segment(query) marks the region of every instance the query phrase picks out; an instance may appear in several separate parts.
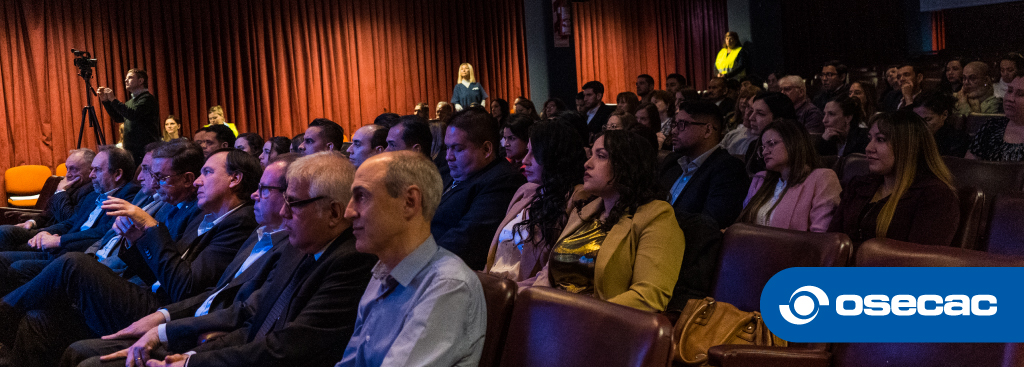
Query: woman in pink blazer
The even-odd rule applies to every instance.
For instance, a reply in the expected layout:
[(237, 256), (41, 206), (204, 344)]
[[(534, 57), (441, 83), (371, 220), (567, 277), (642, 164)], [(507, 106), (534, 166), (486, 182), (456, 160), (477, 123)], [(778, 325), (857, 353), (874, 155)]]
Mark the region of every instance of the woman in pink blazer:
[(523, 286), (531, 285), (536, 275), (546, 264), (550, 250), (566, 223), (574, 201), (586, 198), (573, 196), (574, 191), (581, 196), (590, 196), (575, 188), (583, 182), (583, 164), (586, 158), (582, 140), (577, 132), (568, 124), (557, 119), (534, 124), (530, 131), (530, 137), (523, 163), (528, 182), (519, 188), (509, 206), (508, 210), (491, 243), (485, 271), (518, 282)]
[(841, 188), (837, 175), (829, 168), (820, 168), (820, 160), (803, 125), (791, 120), (778, 120), (766, 126), (761, 135), (761, 150), (757, 152), (765, 159), (766, 170), (756, 174), (752, 180), (743, 209), (737, 221), (793, 230), (817, 232), (825, 232), (840, 201)]

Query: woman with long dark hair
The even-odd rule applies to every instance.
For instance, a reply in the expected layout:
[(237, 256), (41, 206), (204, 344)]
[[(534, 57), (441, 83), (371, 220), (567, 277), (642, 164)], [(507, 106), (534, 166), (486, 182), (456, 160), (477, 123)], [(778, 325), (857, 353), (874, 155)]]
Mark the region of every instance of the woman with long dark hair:
[(831, 221), (834, 210), (838, 206), (841, 189), (837, 175), (830, 169), (821, 167), (819, 158), (804, 127), (794, 120), (782, 119), (767, 125), (761, 136), (761, 155), (766, 163), (766, 170), (758, 173), (754, 176), (741, 212), (737, 221), (800, 231), (825, 232)]
[(964, 131), (958, 128), (956, 121), (961, 117), (957, 114), (956, 107), (957, 98), (941, 93), (934, 93), (929, 96), (923, 97), (920, 103), (912, 106), (914, 112), (922, 118), (934, 138), (940, 155), (947, 156), (964, 157), (970, 144), (970, 136)]
[(552, 249), (545, 270), (538, 274), (536, 285), (549, 286), (574, 293), (590, 295), (614, 303), (647, 311), (664, 311), (673, 292), (679, 273), (685, 246), (683, 234), (676, 220), (673, 209), (664, 199), (667, 195), (658, 185), (654, 160), (650, 158), (654, 148), (643, 138), (631, 132), (614, 130), (606, 132), (595, 141), (591, 158), (586, 162), (583, 189), (593, 198), (577, 201), (565, 227)]
[(500, 98), (496, 98), (493, 102), (490, 108), (490, 112), (493, 117), (498, 121), (499, 126), (504, 126), (510, 113), (509, 105), (507, 101)]
[(854, 178), (846, 187), (828, 231), (847, 234), (856, 244), (872, 238), (884, 238), (929, 245), (949, 246), (959, 225), (959, 204), (952, 182), (952, 176), (939, 154), (933, 138), (920, 117), (908, 109), (876, 115), (872, 120), (869, 135), (871, 140), (866, 149), (870, 174)]
[(863, 153), (868, 142), (867, 129), (861, 127), (863, 121), (863, 109), (858, 98), (842, 96), (835, 100), (827, 102), (825, 106), (823, 122), (825, 129), (823, 134), (812, 139), (815, 147), (819, 155), (828, 156), (832, 155), (843, 157), (853, 153)]
[[(757, 134), (761, 134), (766, 126), (770, 123), (778, 119), (797, 119), (796, 112), (791, 99), (781, 92), (767, 92), (758, 94), (754, 97), (751, 103), (750, 126), (751, 133)], [(759, 138), (751, 141), (744, 155), (748, 174), (752, 176), (757, 173), (765, 169), (764, 162), (758, 153), (761, 145)]]
[(557, 98), (551, 98), (544, 103), (542, 112), (540, 116), (541, 120), (547, 120), (553, 118), (560, 113), (568, 110), (566, 105), (561, 99)]
[(261, 153), (259, 157), (261, 164), (265, 167), (280, 154), (290, 153), (291, 139), (283, 136), (276, 136), (278, 137), (273, 137), (267, 140), (263, 145)]
[(583, 143), (577, 131), (571, 126), (559, 121), (543, 121), (532, 126), (527, 144), (527, 152), (523, 160), (528, 183), (520, 187), (510, 204), (506, 215), (492, 241), (485, 271), (519, 282), (524, 286), (532, 285), (535, 276), (546, 264), (548, 253), (567, 221), (572, 204), (571, 195), (583, 181), (583, 165), (586, 160)]

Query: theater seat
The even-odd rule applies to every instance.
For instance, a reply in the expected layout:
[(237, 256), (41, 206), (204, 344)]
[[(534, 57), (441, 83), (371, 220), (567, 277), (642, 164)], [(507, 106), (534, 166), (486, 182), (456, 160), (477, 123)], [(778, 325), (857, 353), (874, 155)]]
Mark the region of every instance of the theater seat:
[(63, 177), (59, 176), (50, 176), (46, 181), (38, 196), (35, 206), (30, 208), (10, 207), (0, 207), (0, 225), (21, 223), (31, 216), (40, 214), (46, 207), (51, 197), (53, 196)]
[(14, 207), (27, 208), (31, 208), (35, 207), (39, 195), (46, 181), (51, 175), (50, 167), (38, 165), (23, 165), (21, 166), (13, 167), (5, 171), (5, 191), (8, 198), (8, 205)]
[(1002, 114), (984, 114), (972, 113), (965, 118), (965, 123), (964, 125), (965, 129), (970, 136), (974, 136), (980, 129), (983, 125), (993, 118), (1006, 116)]
[[(738, 223), (729, 227), (724, 236), (720, 259), (712, 294), (716, 300), (729, 303), (744, 311), (756, 311), (761, 309), (760, 300), (761, 292), (771, 277), (782, 270), (793, 267), (839, 267), (848, 264), (852, 249), (852, 242), (845, 234), (833, 233), (811, 233)], [(709, 349), (709, 364), (716, 366), (761, 366), (784, 365), (794, 362), (793, 357), (802, 360), (797, 365), (806, 366), (825, 366), (828, 360), (827, 345), (822, 343), (791, 343), (787, 348), (743, 346), (716, 346)]]
[(514, 302), (517, 291), (517, 284), (510, 280), (480, 272), (476, 272), (482, 285), (486, 301), (487, 311), (487, 329), (482, 354), (479, 365), (481, 367), (495, 367), (499, 365), (502, 347), (505, 343), (505, 339), (512, 314)]
[(845, 188), (848, 183), (854, 178), (860, 176), (869, 174), (868, 160), (864, 154), (854, 153), (846, 156), (835, 165), (835, 170), (837, 175), (840, 180), (841, 186)]
[(989, 253), (1007, 255), (1024, 256), (1024, 193), (1004, 193), (996, 196), (993, 202), (991, 216), (988, 226), (986, 249)]
[[(994, 343), (842, 343), (833, 345), (833, 367), (864, 366), (981, 367), (1019, 366), (1023, 355), (1018, 344)], [(861, 245), (855, 257), (855, 265), (861, 267), (1024, 267), (1024, 258), (1019, 258), (956, 248), (922, 245), (892, 240), (872, 239)]]
[(598, 300), (592, 297), (579, 295), (544, 287), (530, 287), (521, 292), (516, 299), (512, 318), (501, 359), (501, 367), (585, 367), (610, 366), (624, 367), (639, 366), (669, 366), (672, 348), (671, 325), (664, 316)]
[(987, 196), (991, 197), (1004, 192), (1020, 191), (1024, 182), (1024, 162), (992, 162), (945, 156), (942, 158), (954, 177), (954, 185), (958, 187), (971, 186), (978, 188)]
[(978, 237), (982, 234), (981, 230), (984, 226), (983, 222), (985, 221), (984, 209), (985, 195), (979, 190), (973, 187), (968, 186), (957, 189), (957, 193), (960, 204), (960, 221), (958, 229), (951, 244), (952, 246), (967, 249), (976, 249), (983, 244), (978, 242)]
[(56, 167), (55, 171), (55, 175), (58, 176), (66, 176), (67, 172), (67, 168), (65, 163), (61, 163)]

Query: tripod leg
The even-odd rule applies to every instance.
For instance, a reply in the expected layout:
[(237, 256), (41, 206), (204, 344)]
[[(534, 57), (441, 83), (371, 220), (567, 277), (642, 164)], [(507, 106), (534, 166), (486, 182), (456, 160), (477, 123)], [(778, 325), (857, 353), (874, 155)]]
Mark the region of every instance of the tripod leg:
[(98, 145), (105, 145), (105, 136), (94, 110), (93, 106), (88, 106), (88, 113), (90, 121), (97, 138)]
[(78, 149), (80, 149), (82, 145), (82, 140), (84, 132), (88, 112), (90, 111), (90, 106), (89, 108), (88, 106), (83, 108), (79, 135), (77, 146)]

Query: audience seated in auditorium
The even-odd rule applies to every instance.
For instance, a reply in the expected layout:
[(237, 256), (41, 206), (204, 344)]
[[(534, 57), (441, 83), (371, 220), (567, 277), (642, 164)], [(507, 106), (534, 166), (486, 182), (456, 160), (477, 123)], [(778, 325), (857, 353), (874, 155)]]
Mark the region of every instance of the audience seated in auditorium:
[[(796, 113), (791, 100), (784, 94), (780, 92), (767, 92), (754, 97), (751, 107), (750, 127), (752, 132), (760, 135), (766, 125), (778, 119), (796, 119)], [(756, 139), (750, 143), (744, 154), (747, 174), (752, 176), (758, 172), (765, 170), (764, 161), (757, 152), (760, 150), (760, 140)]]
[(795, 120), (781, 119), (767, 125), (761, 136), (761, 156), (765, 159), (766, 170), (756, 174), (753, 178), (744, 203), (744, 208), (736, 221), (799, 231), (825, 232), (839, 203), (841, 188), (837, 175), (832, 169), (821, 167), (819, 158), (805, 129)]
[(661, 127), (659, 121), (659, 115), (657, 107), (651, 103), (644, 103), (639, 106), (635, 115), (639, 126), (641, 125), (656, 133), (657, 145), (655, 148), (659, 148), (663, 145), (667, 138), (667, 135), (661, 132)]
[(778, 84), (779, 78), (786, 75), (780, 71), (774, 71), (769, 73), (765, 80), (765, 84), (766, 92), (782, 92)]
[(236, 138), (232, 131), (223, 125), (217, 125), (215, 124), (198, 129), (194, 136), (193, 141), (201, 147), (206, 158), (214, 152), (221, 149), (229, 148), (233, 148)]
[(750, 128), (750, 115), (753, 111), (750, 107), (752, 99), (761, 89), (755, 86), (749, 86), (741, 89), (735, 111), (732, 116), (732, 121), (727, 122), (727, 126), (731, 124), (735, 127), (725, 134), (720, 145), (733, 155), (743, 155), (751, 142), (759, 138), (759, 134), (753, 132)]
[(813, 104), (820, 110), (824, 109), (825, 104), (829, 101), (841, 96), (845, 96), (849, 94), (849, 86), (847, 82), (848, 68), (845, 64), (837, 60), (833, 60), (824, 64), (819, 75), (822, 83), (822, 89), (813, 99)]
[(260, 162), (263, 167), (265, 167), (278, 156), (290, 152), (290, 140), (286, 137), (278, 136), (268, 139), (263, 145), (262, 150), (259, 156)]
[[(231, 308), (234, 303), (244, 301), (263, 286), (272, 269), (280, 264), (280, 271), (291, 271), (288, 262), (280, 260), (298, 252), (288, 248), (288, 231), (283, 229), (280, 211), (285, 201), (285, 174), (288, 167), (299, 155), (288, 154), (271, 162), (264, 171), (257, 191), (253, 193), (255, 218), (259, 227), (249, 236), (219, 279), (217, 285), (189, 298), (168, 305), (134, 322), (127, 327), (102, 339), (91, 339), (75, 342), (65, 350), (61, 362), (61, 366), (127, 365), (123, 359), (131, 354), (131, 360), (135, 362), (148, 362), (152, 360), (161, 361), (168, 352), (164, 345), (173, 345), (178, 349), (183, 344), (193, 343), (198, 339), (194, 337), (184, 341), (178, 339), (178, 327), (183, 323), (194, 323), (189, 318), (212, 314), (219, 317), (218, 310)], [(228, 338), (223, 338), (212, 344), (224, 346)], [(134, 344), (137, 348), (131, 351), (127, 350)], [(239, 363), (240, 359), (232, 359), (232, 363)], [(251, 347), (244, 352), (254, 352)], [(192, 360), (194, 366), (199, 360)], [(91, 357), (89, 361), (79, 363)]]
[(344, 130), (336, 123), (330, 120), (323, 118), (317, 118), (310, 122), (307, 129), (304, 134), (303, 141), (299, 148), (306, 156), (317, 152), (326, 151), (341, 151), (344, 144)]
[(1006, 95), (1003, 102), (1005, 117), (998, 117), (990, 119), (978, 132), (974, 137), (966, 157), (990, 161), (1008, 161), (1015, 162), (1024, 161), (1024, 69), (1020, 69), (1017, 77), (1008, 84)]
[(372, 124), (360, 127), (352, 136), (351, 143), (346, 152), (351, 163), (357, 168), (361, 165), (361, 163), (370, 157), (383, 152), (387, 147), (387, 137), (389, 130), (379, 125)]
[[(337, 367), (430, 365), (435, 366), (477, 366), (482, 355), (488, 313), (482, 286), (476, 274), (454, 254), (439, 246), (431, 234), (431, 218), (439, 218), (434, 213), (441, 195), (441, 178), (426, 157), (406, 152), (383, 153), (370, 159), (357, 171), (352, 185), (354, 196), (345, 213), (356, 229), (356, 247), (359, 251), (377, 255), (380, 260), (373, 268), (373, 275), (359, 303), (354, 332)], [(482, 109), (465, 111), (453, 117), (452, 126), (462, 126), (467, 113), (492, 119)], [(328, 338), (322, 342), (337, 344), (339, 340)], [(449, 136), (464, 134), (457, 131), (449, 131)], [(461, 149), (460, 144), (448, 144), (456, 149)]]
[(716, 106), (708, 102), (688, 102), (683, 104), (683, 109), (677, 112), (674, 129), (673, 150), (661, 163), (660, 172), (660, 183), (662, 187), (669, 190), (667, 199), (677, 213), (700, 213), (708, 215), (716, 222), (719, 228), (726, 228), (734, 222), (742, 209), (742, 204), (749, 182), (743, 163), (719, 146), (724, 122)]
[(629, 131), (606, 131), (595, 141), (592, 157), (586, 162), (582, 189), (595, 197), (589, 200), (577, 201), (561, 234), (552, 249), (546, 266), (537, 276), (534, 286), (548, 286), (574, 293), (593, 296), (599, 299), (641, 310), (659, 312), (665, 310), (677, 282), (685, 248), (684, 238), (670, 205), (662, 200), (664, 194), (655, 178), (655, 163), (648, 158), (654, 150), (643, 138)]
[(912, 64), (905, 64), (898, 67), (897, 72), (899, 87), (895, 93), (891, 93), (881, 106), (881, 110), (888, 112), (892, 112), (912, 105), (920, 101), (922, 90), (921, 84), (924, 78), (924, 74), (919, 71), (918, 67)]
[(947, 94), (953, 94), (959, 92), (962, 88), (964, 84), (964, 68), (967, 64), (961, 57), (953, 57), (946, 63), (942, 79), (939, 85), (939, 92)]
[(993, 85), (994, 89), (994, 95), (999, 98), (1004, 98), (1009, 84), (1012, 82), (1015, 77), (1024, 72), (1024, 56), (1018, 53), (1010, 53), (1001, 57), (998, 64), (1000, 75), (998, 82)]
[(676, 73), (672, 73), (667, 76), (665, 84), (665, 90), (672, 94), (673, 96), (680, 90), (684, 87), (688, 85), (688, 81), (683, 75)]
[[(435, 165), (439, 165), (448, 166), (444, 158), (447, 148), (444, 144), (445, 131), (448, 123), (434, 120), (429, 123), (432, 138), (430, 158), (435, 162)], [(386, 144), (386, 135), (385, 137), (385, 146)]]
[(71, 150), (65, 163), (68, 172), (58, 185), (57, 190), (53, 195), (42, 212), (31, 216), (26, 220), (14, 225), (0, 225), (0, 251), (6, 251), (15, 245), (25, 243), (34, 236), (42, 228), (65, 221), (74, 215), (82, 199), (94, 191), (90, 176), (90, 168), (96, 153), (88, 148)]
[(571, 126), (559, 121), (546, 121), (537, 124), (530, 131), (527, 153), (524, 160), (525, 172), (528, 182), (520, 187), (513, 198), (503, 219), (491, 242), (485, 271), (518, 282), (523, 286), (533, 285), (536, 275), (547, 262), (549, 253), (565, 225), (574, 201), (586, 198), (585, 191), (576, 191), (580, 197), (572, 196), (578, 185), (582, 184), (584, 167), (586, 159), (582, 140)]
[(704, 99), (710, 101), (718, 106), (723, 115), (735, 109), (735, 100), (727, 98), (728, 89), (724, 78), (718, 77), (711, 79), (709, 82), (707, 92), (704, 96)]
[[(877, 85), (876, 84), (879, 101), (879, 111), (886, 111), (889, 107), (890, 101), (898, 100), (901, 97), (896, 97), (893, 95), (901, 95), (899, 80), (899, 65), (890, 65), (886, 68), (884, 83), (881, 79)], [(896, 102), (891, 103), (895, 104)]]
[(635, 93), (628, 91), (617, 94), (616, 100), (616, 112), (627, 112), (632, 114), (636, 112), (637, 109), (640, 104), (639, 97)]
[(540, 116), (542, 120), (547, 120), (553, 118), (560, 113), (569, 110), (565, 104), (561, 99), (557, 98), (551, 98), (545, 102), (542, 113)]
[(844, 157), (853, 153), (863, 153), (869, 141), (866, 126), (859, 98), (841, 96), (836, 99), (827, 103), (825, 107), (823, 122), (826, 131), (819, 136), (815, 135), (811, 137), (811, 141), (818, 154), (822, 156), (833, 156)]
[(181, 137), (181, 130), (182, 126), (181, 123), (180, 118), (174, 115), (168, 115), (164, 122), (164, 126), (162, 136), (162, 141), (167, 142)]
[(529, 132), (535, 121), (531, 115), (517, 113), (510, 116), (508, 122), (501, 130), (501, 137), (500, 144), (505, 148), (505, 158), (512, 166), (517, 168), (523, 173), (523, 160), (527, 153), (527, 145), (529, 142)]
[(534, 103), (528, 99), (522, 98), (517, 100), (514, 106), (514, 113), (524, 115), (529, 117), (535, 121), (540, 120), (540, 116), (536, 110)]
[(300, 149), (301, 145), (304, 141), (304, 133), (296, 134), (292, 139), (290, 148), (290, 152), (300, 154), (304, 154), (304, 150)]
[(493, 117), (482, 109), (470, 109), (454, 115), (448, 127), (445, 139), (448, 149), (446, 158), (450, 169), (450, 182), (444, 182), (444, 192), (435, 216), (431, 222), (431, 231), (438, 244), (459, 256), (474, 270), (482, 270), (486, 262), (488, 243), (495, 232), (516, 190), (526, 181), (524, 176), (506, 160), (498, 157), (499, 126)]
[[(658, 112), (658, 120), (660, 123), (654, 125), (656, 131), (659, 131), (667, 137), (671, 136), (672, 123), (676, 112), (675, 96), (663, 90), (655, 90), (650, 93), (650, 101), (656, 108)], [(655, 148), (661, 149), (661, 146)]]
[(494, 99), (489, 111), (493, 117), (497, 120), (499, 126), (503, 126), (507, 121), (508, 116), (511, 114), (509, 105), (507, 101), (498, 97), (497, 99)]
[(577, 93), (575, 100), (576, 109), (575, 109), (577, 113), (584, 115), (586, 114), (586, 109), (584, 108), (586, 104), (584, 100), (584, 92), (581, 91)]
[(383, 151), (393, 151), (410, 150), (420, 153), (429, 158), (433, 140), (429, 125), (426, 121), (415, 115), (407, 115), (401, 117), (400, 122), (389, 130), (387, 134), (386, 141), (387, 146)]
[[(818, 107), (807, 98), (806, 84), (801, 77), (794, 75), (789, 75), (779, 79), (779, 84), (783, 94), (786, 94), (792, 102), (795, 110), (798, 122), (804, 125), (807, 132), (813, 134), (820, 134), (824, 132), (822, 107)], [(834, 97), (828, 99), (833, 100), (837, 97), (847, 95), (845, 94), (839, 94)]]
[(637, 77), (635, 85), (636, 87), (636, 94), (640, 99), (640, 103), (646, 103), (651, 102), (651, 92), (655, 91), (654, 78), (647, 74), (642, 74)]
[(421, 102), (414, 105), (413, 115), (418, 116), (424, 120), (429, 120), (429, 106), (426, 102)]
[[(912, 106), (914, 112), (923, 119), (934, 139), (940, 155), (947, 156), (964, 157), (971, 142), (970, 137), (966, 132), (957, 128), (956, 120), (962, 117), (956, 114), (955, 106), (957, 99), (949, 95), (940, 93), (931, 93), (922, 97), (919, 104)], [(964, 89), (968, 88), (966, 83)]]
[(233, 134), (236, 138), (238, 134), (237, 128), (234, 123), (231, 123), (226, 120), (226, 115), (223, 107), (219, 105), (214, 105), (216, 106), (211, 106), (208, 110), (208, 124), (203, 127), (208, 127), (218, 125), (223, 125), (229, 128)]
[(235, 141), (234, 146), (235, 149), (241, 150), (258, 158), (261, 153), (261, 149), (264, 145), (264, 141), (262, 137), (255, 133), (243, 133), (238, 136)]
[[(196, 217), (177, 243), (171, 240), (167, 227), (141, 210), (123, 201), (116, 201), (103, 205), (115, 215), (128, 215), (131, 221), (119, 217), (117, 227), (128, 243), (119, 256), (128, 266), (126, 272), (132, 272), (142, 279), (141, 285), (127, 281), (88, 255), (76, 253), (65, 254), (50, 264), (35, 278), (4, 297), (0, 305), (0, 338), (18, 336), (11, 352), (19, 360), (34, 360), (41, 365), (51, 365), (68, 344), (78, 340), (113, 333), (163, 305), (190, 297), (215, 283), (244, 240), (256, 228), (249, 197), (256, 188), (262, 170), (254, 157), (233, 149), (216, 153), (208, 159), (195, 183), (198, 188), (198, 204), (207, 216), (203, 218)], [(196, 153), (182, 158), (189, 167), (192, 162), (201, 160)], [(7, 345), (11, 340), (0, 340)]]
[(454, 108), (450, 103), (443, 101), (437, 103), (435, 114), (435, 120), (446, 123), (450, 120), (451, 116), (454, 112)]
[[(878, 96), (876, 88), (873, 84), (865, 81), (856, 81), (851, 84), (849, 94), (848, 96), (859, 99), (861, 103), (863, 113), (864, 121), (868, 120), (872, 116), (877, 112), (878, 100)], [(865, 128), (867, 126), (861, 126)]]
[(606, 105), (603, 101), (603, 96), (605, 89), (604, 85), (598, 81), (590, 81), (583, 85), (584, 104), (581, 114), (586, 118), (586, 122), (588, 129), (592, 136), (600, 134), (604, 127), (608, 118), (615, 109), (614, 107)]
[(635, 117), (627, 112), (620, 111), (616, 111), (610, 116), (608, 121), (606, 125), (606, 130), (629, 130), (633, 129), (633, 126), (638, 124)]
[(994, 95), (991, 78), (989, 74), (990, 69), (987, 63), (976, 61), (967, 64), (964, 68), (962, 73), (963, 77), (963, 85), (961, 90), (954, 95), (957, 99), (956, 109), (960, 115), (966, 116), (972, 113), (993, 114), (998, 113), (1002, 113), (1002, 100)]
[(919, 116), (908, 110), (901, 110), (896, 112), (877, 115), (872, 119), (869, 134), (871, 140), (866, 149), (870, 174), (855, 178), (847, 185), (828, 231), (845, 233), (857, 244), (872, 238), (883, 238), (929, 245), (949, 246), (959, 225), (959, 204), (952, 183), (952, 176), (942, 160), (926, 126)]
[(388, 129), (398, 124), (401, 117), (400, 115), (393, 113), (384, 113), (377, 116), (374, 120), (374, 124), (382, 126)]

